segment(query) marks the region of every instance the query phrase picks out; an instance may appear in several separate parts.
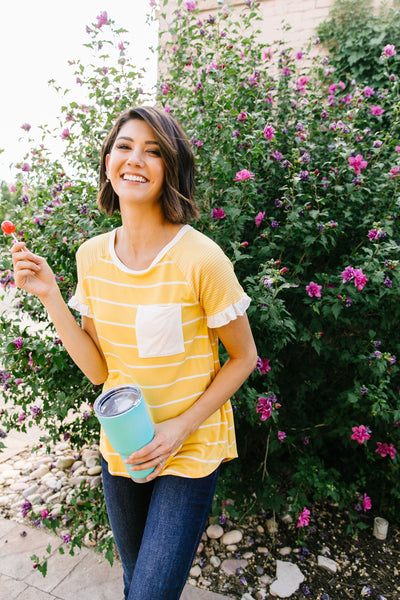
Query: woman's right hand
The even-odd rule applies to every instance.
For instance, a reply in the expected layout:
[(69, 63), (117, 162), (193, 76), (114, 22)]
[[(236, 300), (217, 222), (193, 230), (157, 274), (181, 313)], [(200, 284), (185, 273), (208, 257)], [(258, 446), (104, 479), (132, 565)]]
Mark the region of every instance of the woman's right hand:
[(14, 244), (11, 250), (12, 254), (14, 269), (14, 279), (17, 286), (26, 291), (41, 298), (47, 297), (57, 286), (55, 275), (44, 258), (34, 254), (27, 248), (25, 242), (19, 242)]

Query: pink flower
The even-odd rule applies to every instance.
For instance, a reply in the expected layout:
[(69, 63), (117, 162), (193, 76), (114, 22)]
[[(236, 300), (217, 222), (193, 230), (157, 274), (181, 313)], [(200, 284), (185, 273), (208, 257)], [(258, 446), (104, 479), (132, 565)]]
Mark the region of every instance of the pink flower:
[(219, 209), (214, 208), (212, 212), (212, 218), (215, 219), (220, 220), (226, 217), (226, 214), (225, 214), (223, 209), (221, 208), (217, 208)]
[(362, 444), (366, 441), (371, 438), (371, 432), (369, 428), (364, 426), (365, 425), (361, 425), (358, 427), (356, 426), (352, 427), (353, 434), (351, 435), (351, 439), (354, 440), (358, 441), (358, 443)]
[(241, 111), (238, 116), (237, 119), (238, 121), (242, 121), (243, 122), (247, 117), (247, 113), (245, 111)]
[(386, 443), (377, 442), (377, 448), (374, 452), (379, 454), (383, 457), (385, 457), (389, 455), (391, 459), (394, 459), (397, 452), (392, 443), (389, 445)]
[(274, 128), (270, 125), (267, 124), (264, 129), (264, 137), (269, 141), (274, 137), (275, 133), (275, 132)]
[(272, 59), (274, 52), (273, 48), (269, 47), (265, 49), (262, 54), (262, 59), (265, 60), (267, 59), (270, 60)]
[(308, 293), (309, 297), (321, 297), (321, 292), (322, 286), (315, 283), (316, 282), (310, 281), (309, 285), (306, 286), (306, 290)]
[(20, 422), (24, 421), (25, 417), (26, 416), (24, 412), (22, 412), (18, 417), (17, 422), (22, 423)]
[(22, 171), (26, 172), (31, 171), (32, 168), (30, 164), (25, 162), (25, 163), (22, 164), (21, 169)]
[(305, 92), (306, 86), (308, 83), (310, 79), (310, 77), (308, 76), (301, 76), (297, 82), (297, 87), (300, 92), (303, 93)]
[(260, 227), (262, 221), (265, 216), (266, 213), (264, 212), (260, 212), (256, 215), (255, 219), (255, 223), (257, 227)]
[(68, 139), (70, 135), (70, 132), (68, 128), (67, 128), (63, 130), (61, 135), (62, 139)]
[(196, 143), (197, 147), (202, 147), (204, 144), (204, 142), (200, 140), (199, 139)]
[(397, 179), (399, 177), (400, 173), (400, 166), (396, 166), (391, 169), (390, 170), (390, 177), (393, 178)]
[(355, 281), (354, 279), (355, 287), (361, 292), (365, 285), (368, 280), (365, 275), (364, 273), (363, 275), (362, 269), (354, 269), (354, 275)]
[(343, 279), (343, 283), (345, 283), (353, 279), (354, 275), (354, 271), (353, 267), (349, 265), (349, 266), (345, 267), (347, 268), (343, 271), (342, 271), (341, 275)]
[(396, 50), (395, 46), (392, 44), (388, 44), (383, 48), (383, 52), (385, 56), (390, 57), (396, 54), (397, 53)]
[(370, 497), (365, 493), (364, 492), (363, 499), (363, 506), (364, 512), (372, 508), (372, 503)]
[(96, 27), (100, 28), (107, 23), (108, 19), (108, 16), (106, 11), (103, 11), (96, 17), (97, 19)]
[(233, 181), (241, 181), (253, 178), (255, 175), (246, 169), (244, 169), (236, 173), (236, 176)]
[(299, 518), (297, 525), (297, 528), (304, 527), (309, 525), (310, 513), (310, 511), (305, 507), (304, 506), (303, 510), (300, 515)]
[(371, 105), (370, 107), (371, 113), (375, 116), (381, 116), (386, 111), (379, 105)]
[(378, 239), (378, 229), (373, 229), (368, 232), (367, 236), (369, 239), (369, 241), (372, 241)]
[(196, 9), (196, 4), (195, 0), (185, 0), (184, 5), (186, 9), (190, 12), (195, 11)]
[(287, 437), (285, 432), (283, 431), (278, 431), (277, 436), (279, 441), (282, 443), (285, 438)]
[(118, 44), (118, 48), (121, 52), (124, 51), (124, 46), (123, 42), (121, 42)]
[(16, 187), (15, 185), (11, 185), (9, 188), (10, 193), (14, 193), (16, 191)]
[(72, 186), (73, 185), (71, 181), (69, 181), (69, 180), (65, 182), (63, 186), (63, 188), (64, 190)]
[(257, 413), (261, 413), (260, 417), (261, 421), (264, 421), (270, 417), (272, 413), (273, 407), (271, 400), (268, 399), (261, 396), (258, 400), (258, 404), (256, 410)]
[(367, 168), (368, 162), (363, 159), (363, 155), (359, 154), (356, 156), (350, 156), (348, 159), (349, 166), (353, 167), (354, 169), (354, 174), (357, 175), (361, 174), (361, 169)]
[(31, 128), (31, 125), (29, 123), (25, 123), (20, 127), (23, 129), (28, 132)]
[(396, 152), (400, 152), (400, 146), (396, 146), (395, 149)]
[(249, 246), (249, 242), (248, 241), (244, 241), (241, 243), (242, 247), (247, 248)]
[(40, 516), (43, 518), (47, 518), (49, 514), (49, 511), (46, 509), (45, 509), (41, 511)]

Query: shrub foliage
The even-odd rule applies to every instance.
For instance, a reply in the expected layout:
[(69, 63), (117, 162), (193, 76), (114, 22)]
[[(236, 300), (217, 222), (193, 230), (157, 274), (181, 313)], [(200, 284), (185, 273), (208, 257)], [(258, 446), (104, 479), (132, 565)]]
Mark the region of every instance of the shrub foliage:
[[(328, 58), (310, 58), (315, 46), (294, 53), (281, 39), (268, 49), (257, 40), (258, 9), (250, 0), (238, 16), (225, 6), (211, 16), (200, 14), (191, 0), (180, 3), (163, 44), (163, 62), (156, 101), (180, 121), (190, 138), (197, 160), (197, 195), (202, 218), (194, 225), (218, 242), (234, 263), (238, 277), (253, 300), (248, 312), (258, 349), (258, 366), (234, 399), (240, 458), (223, 469), (218, 498), (235, 497), (246, 507), (256, 499), (266, 509), (278, 510), (286, 502), (297, 515), (305, 504), (326, 497), (346, 508), (354, 526), (361, 525), (360, 515), (370, 506), (395, 519), (400, 505), (398, 454), (400, 416), (399, 245), (400, 110), (398, 81), (392, 70), (397, 50), (385, 51), (385, 44), (375, 48), (383, 88), (338, 77)], [(87, 105), (72, 101), (63, 107), (58, 134), (67, 146), (61, 160), (54, 160), (43, 144), (22, 162), (5, 218), (11, 218), (32, 249), (46, 256), (56, 274), (66, 300), (76, 285), (74, 253), (83, 240), (115, 226), (119, 218), (107, 219), (94, 208), (101, 141), (115, 116), (131, 104), (151, 102), (140, 90), (141, 74), (126, 60), (124, 31), (100, 20), (87, 29), (94, 56), (92, 66), (72, 61), (78, 86), (87, 89)], [(98, 426), (90, 407), (99, 391), (81, 375), (62, 348), (38, 301), (17, 291), (14, 316), (2, 316), (1, 377), (7, 404), (1, 415), (4, 431), (41, 422), (51, 438), (68, 437), (77, 446), (98, 436)], [(7, 290), (12, 284), (7, 239), (2, 239), (2, 285)], [(35, 333), (21, 322), (22, 310), (43, 326)], [(111, 52), (119, 53), (118, 66), (111, 66)]]

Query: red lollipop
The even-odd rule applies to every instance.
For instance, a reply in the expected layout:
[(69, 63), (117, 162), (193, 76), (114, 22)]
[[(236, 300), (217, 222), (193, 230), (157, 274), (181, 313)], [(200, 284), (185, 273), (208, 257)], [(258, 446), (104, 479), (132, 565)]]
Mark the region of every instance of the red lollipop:
[(4, 233), (12, 236), (15, 242), (18, 242), (14, 232), (15, 232), (15, 225), (10, 221), (7, 220), (2, 222), (1, 227)]

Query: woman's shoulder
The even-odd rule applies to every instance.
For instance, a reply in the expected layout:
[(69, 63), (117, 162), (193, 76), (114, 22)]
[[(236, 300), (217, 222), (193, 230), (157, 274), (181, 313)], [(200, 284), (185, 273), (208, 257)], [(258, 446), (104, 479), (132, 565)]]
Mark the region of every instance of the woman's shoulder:
[(194, 228), (190, 226), (181, 240), (181, 246), (182, 250), (188, 250), (192, 252), (197, 251), (203, 254), (197, 255), (194, 257), (198, 260), (201, 256), (209, 254), (224, 254), (220, 246), (213, 240), (205, 234)]
[(109, 252), (110, 237), (114, 234), (110, 231), (93, 237), (87, 240), (80, 245), (77, 251), (77, 258), (81, 260), (87, 260), (92, 262)]

